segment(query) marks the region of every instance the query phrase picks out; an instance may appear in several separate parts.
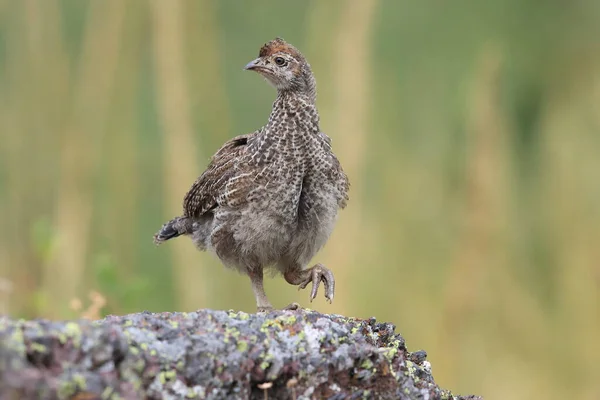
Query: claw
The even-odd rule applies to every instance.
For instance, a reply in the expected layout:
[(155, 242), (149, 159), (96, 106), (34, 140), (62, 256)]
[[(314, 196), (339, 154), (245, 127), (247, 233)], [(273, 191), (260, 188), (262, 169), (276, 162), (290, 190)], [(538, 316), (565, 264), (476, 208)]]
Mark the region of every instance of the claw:
[(299, 285), (298, 290), (305, 289), (310, 282), (313, 280), (309, 279), (308, 279), (303, 282), (303, 283)]
[(323, 281), (325, 290), (325, 297), (328, 302), (332, 303), (334, 295), (335, 283), (334, 277), (331, 271), (320, 264), (317, 264), (311, 268), (310, 275), (304, 281), (299, 284), (299, 290), (307, 287), (309, 283), (312, 283), (310, 298), (311, 303), (316, 298), (321, 281)]
[(316, 297), (321, 280), (323, 273), (320, 268), (314, 267), (311, 274), (312, 276), (312, 287), (311, 291), (310, 300), (312, 303), (312, 300), (316, 298)]

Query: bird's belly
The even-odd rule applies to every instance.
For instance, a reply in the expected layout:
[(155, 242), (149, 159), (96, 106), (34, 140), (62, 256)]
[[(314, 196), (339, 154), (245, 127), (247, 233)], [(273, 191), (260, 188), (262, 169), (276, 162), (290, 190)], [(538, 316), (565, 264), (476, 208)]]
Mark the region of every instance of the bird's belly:
[(333, 190), (327, 187), (322, 190), (315, 191), (308, 194), (300, 200), (297, 225), (290, 243), (286, 252), (286, 260), (304, 267), (325, 244), (329, 238), (334, 228), (338, 213), (338, 202)]
[(288, 222), (280, 213), (270, 209), (258, 208), (253, 205), (240, 210), (225, 212), (217, 218), (218, 221), (211, 236), (212, 247), (219, 257), (225, 264), (241, 268), (254, 268), (258, 266), (264, 267), (275, 264), (285, 252), (292, 239), (294, 231), (294, 226)]
[(304, 266), (324, 245), (332, 232), (337, 215), (338, 201), (334, 191), (328, 187), (305, 191), (300, 194), (302, 186), (298, 185), (298, 191), (289, 190), (297, 185), (289, 182), (286, 191), (285, 186), (278, 186), (280, 190), (271, 191), (267, 197), (258, 196), (256, 201), (248, 202), (244, 208), (225, 210), (217, 213), (211, 238), (212, 248), (224, 263), (239, 268), (252, 268), (256, 266), (267, 266), (278, 264), (283, 260), (287, 263), (295, 263)]

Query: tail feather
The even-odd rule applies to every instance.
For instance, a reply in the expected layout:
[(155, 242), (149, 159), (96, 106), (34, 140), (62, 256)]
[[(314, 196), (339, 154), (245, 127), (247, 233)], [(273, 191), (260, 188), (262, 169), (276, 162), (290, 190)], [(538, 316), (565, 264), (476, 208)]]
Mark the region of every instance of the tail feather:
[(164, 224), (161, 228), (154, 236), (154, 243), (158, 245), (166, 241), (184, 234), (188, 233), (190, 220), (186, 217), (176, 217), (169, 221)]

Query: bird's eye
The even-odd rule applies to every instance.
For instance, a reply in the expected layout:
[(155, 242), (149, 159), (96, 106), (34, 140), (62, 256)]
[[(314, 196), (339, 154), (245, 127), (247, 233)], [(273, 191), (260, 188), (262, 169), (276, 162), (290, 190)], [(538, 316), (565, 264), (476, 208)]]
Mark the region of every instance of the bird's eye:
[(277, 57), (274, 59), (275, 63), (279, 66), (282, 66), (286, 64), (286, 62), (284, 58), (282, 57)]

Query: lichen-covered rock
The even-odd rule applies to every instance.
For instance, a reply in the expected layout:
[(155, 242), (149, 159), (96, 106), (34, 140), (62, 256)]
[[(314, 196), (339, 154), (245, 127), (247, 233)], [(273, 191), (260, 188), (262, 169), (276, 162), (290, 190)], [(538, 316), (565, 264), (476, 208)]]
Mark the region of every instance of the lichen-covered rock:
[(442, 399), (461, 398), (439, 388), (434, 382), (424, 352), (408, 353), (403, 338), (394, 332), (395, 325), (334, 315), (325, 315), (309, 310), (273, 312), (266, 314), (202, 310), (189, 313), (152, 313), (146, 312), (119, 317), (111, 316), (99, 321), (55, 322), (40, 320), (29, 321), (0, 318), (0, 399), (265, 399)]

